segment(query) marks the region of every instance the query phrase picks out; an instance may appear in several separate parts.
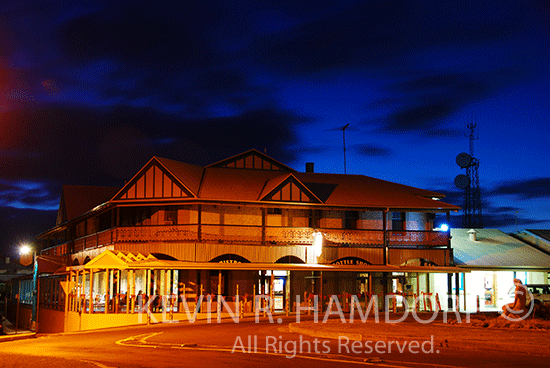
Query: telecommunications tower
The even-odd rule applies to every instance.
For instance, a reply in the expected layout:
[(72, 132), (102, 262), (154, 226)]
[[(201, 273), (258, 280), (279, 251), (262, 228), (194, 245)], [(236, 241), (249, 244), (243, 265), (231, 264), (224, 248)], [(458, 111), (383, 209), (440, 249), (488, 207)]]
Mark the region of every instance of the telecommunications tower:
[(473, 122), (473, 117), (471, 114), (470, 121), (467, 125), (468, 134), (465, 136), (469, 138), (469, 153), (460, 153), (456, 158), (456, 162), (461, 168), (466, 169), (466, 174), (459, 174), (454, 181), (456, 187), (464, 190), (464, 209), (463, 228), (483, 228), (482, 215), (481, 195), (479, 183), (479, 160), (474, 157), (474, 141), (480, 137), (475, 134), (477, 124)]

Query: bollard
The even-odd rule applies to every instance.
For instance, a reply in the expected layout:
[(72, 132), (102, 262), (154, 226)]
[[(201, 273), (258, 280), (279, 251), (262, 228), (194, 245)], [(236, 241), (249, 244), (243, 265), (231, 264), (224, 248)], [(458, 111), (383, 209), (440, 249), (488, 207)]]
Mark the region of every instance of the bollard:
[(239, 299), (239, 284), (237, 284), (237, 291), (235, 294), (235, 308), (239, 313), (239, 319), (243, 318), (242, 317), (241, 308), (241, 302)]
[(257, 309), (256, 302), (256, 297), (255, 299), (256, 293), (256, 285), (254, 285), (253, 290), (252, 307), (252, 311), (255, 315)]
[(436, 300), (436, 304), (437, 310), (438, 312), (442, 310), (439, 297), (437, 292), (435, 295)]

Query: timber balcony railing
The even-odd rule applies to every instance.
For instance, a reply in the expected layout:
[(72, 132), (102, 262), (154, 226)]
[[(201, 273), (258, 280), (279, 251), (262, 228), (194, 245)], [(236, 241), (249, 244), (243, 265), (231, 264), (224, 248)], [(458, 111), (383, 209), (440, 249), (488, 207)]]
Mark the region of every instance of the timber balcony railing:
[[(280, 245), (284, 244), (293, 245), (312, 245), (314, 231), (320, 231), (323, 235), (325, 246), (384, 246), (384, 230), (358, 230), (299, 227), (289, 227), (225, 225), (190, 224), (192, 225), (171, 225), (128, 227), (119, 227), (77, 239), (74, 243), (74, 250), (78, 251), (99, 247), (118, 242), (167, 241), (227, 243)], [(447, 246), (449, 238), (448, 232), (407, 230), (403, 231), (386, 230), (387, 246), (399, 247), (420, 246)]]

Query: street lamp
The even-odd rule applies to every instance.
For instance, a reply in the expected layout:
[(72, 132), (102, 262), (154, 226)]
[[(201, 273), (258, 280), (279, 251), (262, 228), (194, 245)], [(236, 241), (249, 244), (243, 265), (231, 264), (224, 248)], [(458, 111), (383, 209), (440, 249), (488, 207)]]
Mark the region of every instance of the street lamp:
[(36, 331), (37, 323), (37, 288), (38, 268), (38, 264), (37, 259), (36, 250), (27, 244), (23, 244), (19, 251), (21, 255), (30, 255), (32, 251), (33, 261), (33, 272), (32, 295), (32, 299), (31, 320), (31, 330)]

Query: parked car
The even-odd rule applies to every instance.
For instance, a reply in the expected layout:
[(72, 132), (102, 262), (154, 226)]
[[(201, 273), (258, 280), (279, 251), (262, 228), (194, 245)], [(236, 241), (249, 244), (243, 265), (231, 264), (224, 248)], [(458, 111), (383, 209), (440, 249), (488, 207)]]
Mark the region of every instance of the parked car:
[[(527, 301), (529, 304), (529, 300), (533, 300), (534, 304), (550, 303), (550, 285), (542, 284), (525, 284), (526, 288), (532, 294), (527, 296)], [(508, 297), (509, 303), (513, 302), (514, 300), (515, 287), (512, 287), (508, 293)]]

